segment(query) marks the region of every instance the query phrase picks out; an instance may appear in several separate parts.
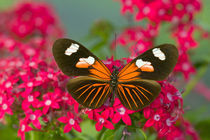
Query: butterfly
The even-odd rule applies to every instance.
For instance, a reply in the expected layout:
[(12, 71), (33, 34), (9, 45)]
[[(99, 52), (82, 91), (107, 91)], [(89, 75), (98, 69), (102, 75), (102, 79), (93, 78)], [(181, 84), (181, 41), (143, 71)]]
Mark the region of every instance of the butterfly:
[(107, 68), (103, 62), (80, 43), (70, 39), (57, 39), (54, 44), (52, 49), (54, 58), (58, 66), (65, 75), (70, 76), (79, 76), (68, 81), (67, 86), (67, 90), (78, 103), (88, 108), (92, 108), (93, 109), (101, 107), (111, 95), (113, 96), (117, 95), (121, 102), (127, 109), (134, 110), (138, 110), (143, 108), (150, 104), (158, 95), (161, 91), (161, 87), (157, 81), (164, 80), (170, 73), (173, 69), (177, 61), (178, 57), (178, 51), (175, 46), (170, 44), (166, 44), (160, 45), (151, 49), (140, 55), (134, 59), (126, 65), (120, 71), (115, 68), (112, 72)]

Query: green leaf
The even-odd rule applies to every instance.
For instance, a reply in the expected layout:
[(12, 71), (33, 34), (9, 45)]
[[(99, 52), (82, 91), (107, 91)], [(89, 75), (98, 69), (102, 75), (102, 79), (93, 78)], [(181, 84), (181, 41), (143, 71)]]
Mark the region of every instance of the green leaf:
[(114, 134), (114, 139), (117, 140), (121, 139), (123, 134), (123, 131), (125, 127), (124, 125), (120, 125), (120, 127), (119, 128), (115, 128), (116, 130)]
[(0, 0), (0, 10), (5, 9), (12, 5), (14, 2), (14, 0)]
[(114, 130), (106, 129), (102, 135), (101, 140), (110, 140), (114, 139)]
[(210, 126), (210, 120), (202, 120), (204, 121), (200, 121), (195, 127), (197, 131), (198, 129), (198, 132), (202, 140), (209, 140), (210, 136), (209, 130)]

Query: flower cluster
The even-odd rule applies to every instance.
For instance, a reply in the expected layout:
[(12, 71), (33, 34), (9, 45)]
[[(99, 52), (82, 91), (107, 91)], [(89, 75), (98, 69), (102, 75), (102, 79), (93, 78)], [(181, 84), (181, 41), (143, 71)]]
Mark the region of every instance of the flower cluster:
[[(158, 138), (176, 139), (184, 139), (186, 135), (190, 135), (194, 138), (199, 138), (189, 123), (182, 118), (183, 110), (181, 93), (167, 81), (161, 81), (158, 83), (162, 86), (162, 91), (152, 104), (141, 110), (135, 111), (126, 109), (116, 96), (112, 107), (109, 99), (102, 107), (95, 109), (87, 109), (79, 105), (66, 90), (67, 77), (59, 71), (53, 59), (51, 52), (52, 42), (63, 35), (58, 19), (51, 9), (50, 6), (44, 3), (20, 3), (10, 11), (0, 13), (1, 20), (0, 23), (0, 83), (0, 119), (4, 120), (5, 116), (14, 117), (19, 122), (18, 133), (22, 140), (25, 140), (25, 133), (31, 131), (41, 131), (45, 130), (50, 131), (48, 127), (54, 125), (54, 129), (58, 127), (63, 127), (63, 132), (67, 133), (74, 129), (79, 132), (83, 131), (80, 126), (82, 120), (82, 115), (87, 114), (89, 119), (94, 120), (96, 131), (101, 131), (104, 127), (110, 129), (114, 129), (116, 125), (122, 125), (131, 126), (134, 128), (144, 127), (145, 128), (152, 127), (158, 134)], [(148, 24), (147, 28), (137, 27), (127, 28), (116, 40), (123, 45), (131, 45), (132, 49), (132, 57), (143, 52), (153, 45), (153, 40), (158, 34), (159, 25)], [(111, 58), (104, 61), (104, 64), (112, 71), (114, 66), (122, 68), (124, 60), (128, 62), (132, 60), (129, 57), (121, 60), (114, 60)], [(180, 43), (193, 40), (192, 36), (193, 28), (190, 28), (186, 33), (188, 37), (179, 37), (182, 27), (173, 34)], [(127, 1), (128, 6), (124, 8), (124, 12), (128, 10), (133, 12), (132, 6), (134, 1)], [(188, 64), (189, 60), (188, 55), (184, 58), (180, 58), (180, 61), (184, 61)], [(186, 44), (184, 47), (187, 52), (189, 46)], [(136, 40), (140, 40), (135, 44)], [(196, 42), (192, 45), (196, 46)], [(138, 17), (143, 16), (138, 14)], [(191, 13), (191, 18), (194, 16)], [(180, 71), (177, 67), (177, 71)]]
[[(129, 46), (129, 50), (131, 51), (131, 54), (135, 56), (152, 46), (156, 45), (155, 40), (159, 34), (159, 28), (160, 28), (167, 23), (170, 25), (168, 30), (170, 31), (171, 35), (176, 41), (176, 45), (179, 50), (179, 59), (177, 64), (174, 70), (176, 72), (180, 72), (184, 75), (185, 79), (189, 79), (189, 75), (195, 72), (195, 68), (190, 60), (188, 53), (189, 50), (198, 46), (199, 44), (193, 35), (197, 31), (207, 38), (209, 38), (209, 33), (205, 32), (203, 35), (204, 30), (198, 25), (194, 23), (195, 14), (199, 12), (201, 8), (201, 0), (148, 0), (150, 1), (144, 0), (121, 0), (122, 8), (121, 12), (123, 15), (128, 14), (134, 16), (134, 21), (138, 22), (141, 21), (146, 22), (146, 26), (132, 26), (127, 28), (118, 36), (117, 41), (120, 45), (125, 46)], [(147, 22), (143, 20), (148, 19)]]
[[(62, 36), (63, 32), (61, 28), (58, 19), (47, 4), (43, 3), (34, 3), (19, 3), (13, 10), (1, 13), (0, 16), (2, 20), (0, 28), (1, 32), (0, 37), (0, 47), (1, 51), (0, 64), (0, 120), (5, 119), (5, 115), (13, 115), (19, 122), (18, 136), (23, 140), (25, 139), (25, 132), (36, 130), (44, 130), (47, 125), (43, 125), (43, 123), (50, 124), (56, 115), (56, 114), (60, 116), (65, 115), (68, 110), (75, 114), (78, 113), (79, 104), (65, 91), (66, 79), (68, 78), (58, 70), (52, 56), (51, 47), (54, 40)], [(75, 123), (69, 122), (72, 125), (80, 122), (79, 117), (74, 116)], [(64, 132), (67, 132), (69, 125)], [(79, 130), (79, 126), (74, 129)], [(63, 119), (58, 119), (62, 122)]]

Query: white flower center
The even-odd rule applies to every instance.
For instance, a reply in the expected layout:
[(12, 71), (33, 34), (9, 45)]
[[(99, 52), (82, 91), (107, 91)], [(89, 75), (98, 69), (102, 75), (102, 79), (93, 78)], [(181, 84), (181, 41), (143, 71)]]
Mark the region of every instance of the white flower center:
[(174, 23), (174, 24), (178, 22), (179, 21), (179, 17), (175, 16), (174, 15), (172, 19), (172, 23)]
[(124, 115), (126, 111), (124, 107), (121, 107), (119, 110), (119, 114), (122, 115)]
[(169, 101), (173, 101), (173, 98), (171, 94), (169, 93), (167, 93), (167, 97)]
[(29, 118), (31, 119), (29, 120), (35, 120), (36, 119), (36, 115), (32, 114), (31, 114)]
[(25, 126), (24, 123), (21, 127), (21, 131), (25, 131)]
[(172, 122), (169, 117), (166, 121), (167, 126), (171, 126), (172, 124)]
[(182, 66), (182, 68), (185, 72), (186, 71), (190, 69), (190, 67), (188, 63), (184, 63)]
[(103, 118), (99, 118), (99, 121), (102, 125), (105, 121)]
[(186, 31), (182, 31), (181, 33), (180, 31), (180, 36), (183, 38), (187, 37), (187, 32)]
[(61, 98), (63, 99), (61, 100), (67, 101), (69, 98), (65, 96)]
[(155, 121), (159, 121), (160, 119), (160, 115), (156, 114), (155, 116), (154, 114), (154, 119)]
[(34, 49), (30, 48), (29, 48), (25, 50), (25, 53), (30, 56), (33, 56), (36, 52)]
[(159, 16), (163, 16), (164, 15), (166, 11), (164, 9), (160, 9), (158, 13)]
[(9, 107), (8, 106), (7, 104), (3, 104), (2, 107), (3, 110), (5, 110)]
[(50, 104), (51, 106), (52, 101), (51, 100), (47, 100), (45, 103), (45, 105), (49, 106)]
[(30, 62), (29, 65), (30, 66), (32, 67), (35, 66), (35, 62)]
[(146, 16), (150, 11), (150, 8), (147, 6), (143, 8), (143, 12)]
[(2, 104), (3, 99), (4, 98), (0, 96), (0, 104)]
[(38, 81), (42, 81), (42, 77), (39, 76), (35, 78), (37, 82)]
[(29, 87), (33, 87), (33, 83), (32, 82), (28, 82), (30, 83), (27, 83), (28, 88)]
[(12, 83), (10, 82), (6, 82), (5, 87), (7, 88), (11, 87)]
[(34, 100), (33, 96), (31, 95), (29, 95), (28, 98), (28, 102), (33, 102)]
[(49, 78), (53, 78), (53, 74), (48, 74), (47, 77)]
[(69, 121), (70, 126), (71, 125), (74, 125), (75, 124), (75, 120), (71, 118)]

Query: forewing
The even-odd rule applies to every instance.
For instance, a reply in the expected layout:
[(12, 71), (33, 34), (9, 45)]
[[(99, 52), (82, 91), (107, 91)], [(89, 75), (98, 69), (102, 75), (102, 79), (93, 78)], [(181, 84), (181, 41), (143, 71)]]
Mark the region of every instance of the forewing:
[(110, 84), (105, 81), (90, 77), (86, 76), (81, 76), (70, 80), (67, 85), (67, 87), (68, 91), (77, 102), (88, 108), (98, 108), (101, 106), (102, 106), (109, 96), (111, 92)]
[(69, 39), (59, 39), (57, 40), (56, 40), (53, 46), (53, 54), (56, 62), (63, 73), (69, 76), (90, 76), (95, 77), (101, 79), (110, 80), (110, 76), (111, 74), (107, 67), (104, 65), (102, 61), (101, 61), (93, 54), (81, 44), (73, 40)]
[(178, 51), (176, 47), (170, 44), (165, 44), (158, 46), (151, 49), (147, 51), (141, 55), (137, 57), (129, 63), (119, 72), (118, 76), (118, 80), (121, 82), (123, 82), (135, 80), (140, 78), (142, 79), (161, 80), (165, 79), (170, 73), (173, 69), (176, 64), (178, 57)]
[(150, 104), (158, 95), (160, 92), (161, 88), (159, 84), (156, 81), (152, 80), (139, 79), (139, 80), (124, 82), (118, 84), (117, 88), (117, 92), (116, 92), (121, 102), (127, 109), (134, 110), (138, 110), (143, 108)]

